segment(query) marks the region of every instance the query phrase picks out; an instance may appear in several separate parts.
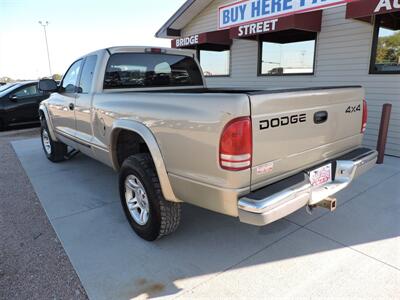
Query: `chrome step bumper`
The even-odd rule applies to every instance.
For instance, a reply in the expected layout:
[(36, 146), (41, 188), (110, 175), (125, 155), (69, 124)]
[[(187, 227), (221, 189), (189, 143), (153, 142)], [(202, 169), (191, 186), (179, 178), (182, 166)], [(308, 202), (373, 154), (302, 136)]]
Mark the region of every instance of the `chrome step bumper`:
[(286, 216), (307, 205), (314, 205), (345, 188), (357, 177), (375, 166), (378, 154), (376, 151), (366, 148), (360, 148), (331, 161), (334, 167), (333, 181), (317, 188), (313, 187), (310, 182), (307, 172), (303, 172), (257, 191), (250, 194), (240, 199), (238, 203), (239, 218), (241, 222), (260, 226), (271, 223)]

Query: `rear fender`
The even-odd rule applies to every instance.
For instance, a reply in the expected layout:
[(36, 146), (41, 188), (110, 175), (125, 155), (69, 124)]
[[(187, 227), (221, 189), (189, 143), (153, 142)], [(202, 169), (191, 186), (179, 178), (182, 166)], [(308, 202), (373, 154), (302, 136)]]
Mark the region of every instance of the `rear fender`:
[(149, 128), (142, 124), (136, 121), (124, 119), (114, 122), (111, 132), (110, 149), (111, 160), (115, 170), (118, 170), (120, 167), (118, 163), (117, 152), (117, 139), (118, 135), (121, 130), (125, 130), (133, 132), (141, 136), (147, 145), (153, 160), (159, 178), (162, 191), (164, 198), (169, 201), (176, 202), (181, 202), (176, 198), (172, 189), (162, 155), (160, 149), (156, 140), (153, 134)]

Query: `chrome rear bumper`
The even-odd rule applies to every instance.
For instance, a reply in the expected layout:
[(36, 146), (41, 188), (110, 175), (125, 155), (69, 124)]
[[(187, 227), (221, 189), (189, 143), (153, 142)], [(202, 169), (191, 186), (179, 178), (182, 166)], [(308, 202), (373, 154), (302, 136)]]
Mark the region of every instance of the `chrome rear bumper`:
[(240, 199), (238, 203), (239, 218), (241, 222), (260, 226), (268, 224), (282, 218), (307, 205), (314, 205), (332, 195), (347, 187), (354, 179), (373, 167), (376, 163), (378, 152), (373, 150), (365, 148), (360, 148), (331, 161), (333, 165), (333, 181), (322, 186), (316, 188), (311, 185), (308, 174), (306, 171), (254, 192)]

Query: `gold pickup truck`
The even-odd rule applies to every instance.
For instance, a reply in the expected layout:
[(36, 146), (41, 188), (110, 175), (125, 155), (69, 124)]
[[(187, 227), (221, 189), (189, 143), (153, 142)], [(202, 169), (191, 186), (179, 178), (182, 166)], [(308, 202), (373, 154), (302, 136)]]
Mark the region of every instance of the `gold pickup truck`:
[(358, 86), (274, 89), (270, 90), (238, 89), (207, 89), (200, 66), (192, 52), (171, 49), (136, 47), (114, 47), (93, 52), (78, 59), (70, 67), (59, 85), (48, 79), (40, 80), (39, 89), (52, 93), (49, 99), (42, 102), (40, 107), (42, 143), (45, 155), (53, 162), (68, 160), (79, 151), (119, 171), (119, 186), (121, 202), (131, 226), (140, 237), (152, 241), (176, 230), (180, 221), (181, 201), (234, 217), (245, 223), (262, 226), (284, 217), (301, 208), (326, 207), (333, 210), (336, 204), (335, 199), (330, 196), (348, 186), (352, 180), (375, 165), (377, 152), (361, 146), (367, 120), (367, 106), (364, 97), (364, 90)]

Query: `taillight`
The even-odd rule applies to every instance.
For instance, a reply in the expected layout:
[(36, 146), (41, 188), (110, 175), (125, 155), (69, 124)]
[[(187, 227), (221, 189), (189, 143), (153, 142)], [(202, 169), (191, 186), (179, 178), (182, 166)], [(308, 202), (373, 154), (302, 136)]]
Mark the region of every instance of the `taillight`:
[(220, 141), (220, 149), (219, 153), (220, 157), (220, 167), (226, 170), (238, 171), (247, 169), (251, 167), (252, 155), (252, 126), (250, 117), (241, 117), (243, 118), (238, 118), (231, 121), (226, 125), (222, 133)]
[(361, 133), (364, 133), (366, 129), (368, 117), (368, 108), (367, 103), (365, 99), (363, 99), (363, 109), (362, 122)]

